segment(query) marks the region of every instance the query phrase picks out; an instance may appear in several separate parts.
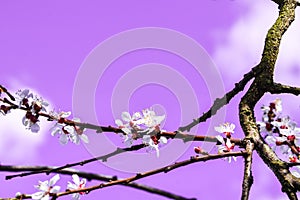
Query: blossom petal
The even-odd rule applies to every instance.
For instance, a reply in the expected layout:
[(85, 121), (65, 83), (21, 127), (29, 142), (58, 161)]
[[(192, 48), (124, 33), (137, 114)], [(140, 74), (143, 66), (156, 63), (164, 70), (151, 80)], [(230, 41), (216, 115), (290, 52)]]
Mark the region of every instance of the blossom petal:
[(137, 120), (141, 118), (141, 116), (140, 112), (135, 112), (132, 117), (133, 120)]
[(116, 125), (120, 126), (124, 126), (122, 121), (120, 119), (116, 119), (115, 122)]
[(68, 181), (67, 189), (74, 190), (78, 189), (78, 186), (75, 184)]
[(79, 135), (80, 139), (85, 143), (89, 143), (89, 140), (87, 135), (83, 134)]
[(123, 121), (130, 122), (131, 121), (131, 117), (129, 113), (127, 112), (122, 112), (122, 116), (121, 114)]
[(299, 173), (296, 171), (291, 171), (292, 175), (298, 178), (300, 178), (300, 173)]
[(47, 192), (49, 187), (49, 183), (48, 180), (43, 182), (39, 181), (39, 185), (37, 186), (34, 187), (42, 191)]
[(217, 140), (223, 144), (224, 142), (224, 138), (222, 136), (218, 135), (216, 136), (215, 136)]
[(167, 138), (165, 137), (160, 137), (159, 142), (163, 143), (164, 144), (168, 143), (167, 142)]
[(44, 106), (49, 106), (49, 103), (45, 101), (43, 101), (42, 104)]
[(21, 92), (20, 96), (25, 97), (27, 97), (29, 93), (29, 89), (25, 89)]
[(73, 126), (72, 126), (66, 125), (68, 126), (64, 126), (64, 128), (68, 133), (73, 134), (74, 134), (74, 130), (75, 131)]
[(78, 145), (80, 144), (80, 139), (78, 135), (76, 134), (70, 134), (70, 138), (72, 142)]
[(49, 184), (49, 186), (53, 186), (60, 178), (59, 174), (57, 174), (51, 178)]
[(227, 160), (228, 158), (228, 163), (231, 163), (232, 157), (228, 157)]
[(127, 134), (131, 134), (132, 133), (130, 129), (128, 128), (122, 128), (122, 132), (123, 131)]
[(158, 145), (153, 145), (155, 146), (151, 146), (156, 150), (156, 155), (158, 158), (160, 154), (159, 150)]
[(161, 115), (163, 116), (157, 116), (153, 119), (155, 119), (156, 124), (160, 124), (165, 118), (165, 115)]
[(71, 114), (71, 112), (69, 111), (67, 112), (62, 112), (58, 115), (60, 115), (60, 117), (65, 118), (69, 117)]
[(33, 194), (31, 194), (31, 198), (34, 200), (39, 200), (44, 196), (45, 192), (41, 191), (37, 192)]
[(39, 132), (40, 128), (40, 126), (36, 123), (35, 123), (31, 125), (30, 128), (33, 133), (35, 133)]
[(79, 193), (75, 193), (73, 194), (72, 195), (72, 200), (79, 200), (80, 198), (80, 197)]
[(265, 139), (265, 141), (269, 144), (273, 144), (274, 143), (275, 145), (276, 141), (276, 138), (273, 136), (267, 136)]
[(51, 188), (50, 193), (55, 193), (59, 192), (61, 187), (59, 186), (53, 186), (55, 187)]
[(25, 115), (22, 119), (22, 124), (25, 126), (27, 126), (28, 122), (28, 120)]
[(143, 143), (147, 144), (150, 143), (151, 139), (151, 136), (149, 135), (144, 135), (143, 138)]
[(127, 136), (124, 141), (124, 143), (126, 146), (127, 147), (131, 147), (133, 143), (133, 139), (132, 138)]
[(61, 128), (63, 127), (59, 127), (58, 124), (56, 125), (50, 129), (52, 137), (53, 135), (54, 137), (57, 133), (61, 132)]
[(77, 174), (73, 174), (72, 176), (73, 180), (74, 183), (79, 186), (80, 184), (80, 179), (78, 175)]
[(237, 161), (237, 157), (235, 156), (233, 156), (234, 161)]
[(68, 142), (68, 136), (66, 134), (62, 133), (59, 139), (60, 143), (63, 145), (67, 144)]
[(234, 133), (235, 126), (236, 125), (231, 123), (229, 126), (232, 134), (233, 133)]
[(215, 127), (214, 126), (215, 131), (220, 132), (218, 133), (223, 133), (223, 127), (219, 126)]

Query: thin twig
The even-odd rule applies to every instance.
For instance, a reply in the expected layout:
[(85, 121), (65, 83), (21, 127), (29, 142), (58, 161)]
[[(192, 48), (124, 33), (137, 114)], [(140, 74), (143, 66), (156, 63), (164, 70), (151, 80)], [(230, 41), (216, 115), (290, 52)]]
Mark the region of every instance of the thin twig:
[[(49, 174), (67, 168), (78, 166), (82, 166), (89, 163), (101, 160), (101, 161), (106, 162), (108, 158), (127, 152), (132, 151), (137, 151), (147, 146), (143, 144), (137, 144), (139, 145), (134, 145), (130, 147), (124, 148), (118, 148), (114, 151), (105, 155), (100, 156), (93, 158), (77, 162), (68, 164), (49, 170), (45, 170), (35, 171), (6, 176), (6, 179), (12, 179), (18, 177), (30, 176), (31, 175), (43, 173)], [(196, 141), (215, 142), (216, 144), (220, 144), (220, 143), (216, 138), (215, 136), (197, 136), (188, 134), (169, 132), (162, 132), (161, 135), (167, 137), (172, 138), (176, 137), (180, 139), (184, 139), (185, 142), (192, 141)], [(242, 147), (244, 146), (243, 140), (234, 138), (230, 138), (231, 142)]]
[(254, 144), (249, 140), (247, 140), (246, 148), (247, 154), (244, 158), (244, 172), (242, 188), (242, 195), (241, 199), (244, 200), (248, 200), (250, 192), (251, 187), (253, 183), (253, 177), (251, 168), (252, 164), (252, 153), (254, 148)]
[(45, 169), (37, 170), (29, 172), (6, 176), (6, 179), (12, 179), (18, 177), (22, 177), (36, 174), (45, 173), (48, 175), (48, 174), (53, 173), (57, 173), (62, 170), (68, 168), (76, 166), (82, 166), (89, 163), (100, 160), (105, 161), (110, 157), (126, 152), (131, 151), (136, 151), (146, 146), (143, 144), (138, 144), (140, 145), (136, 145), (126, 148), (118, 148), (114, 151), (108, 154), (85, 160), (78, 162), (73, 163), (64, 165), (59, 167), (49, 169)]
[(12, 95), (11, 94), (4, 86), (0, 85), (0, 95), (2, 91), (3, 92), (7, 94), (9, 98), (13, 101), (15, 101), (15, 97)]
[(236, 83), (234, 88), (223, 96), (222, 98), (217, 98), (214, 102), (210, 109), (201, 116), (199, 118), (195, 119), (189, 124), (185, 126), (180, 127), (178, 131), (190, 131), (193, 127), (202, 122), (204, 122), (211, 117), (217, 113), (217, 111), (230, 102), (230, 100), (234, 97), (240, 92), (244, 90), (244, 88), (249, 81), (256, 76), (262, 71), (262, 67), (256, 66), (251, 69), (251, 71), (245, 74), (243, 79), (237, 83)]

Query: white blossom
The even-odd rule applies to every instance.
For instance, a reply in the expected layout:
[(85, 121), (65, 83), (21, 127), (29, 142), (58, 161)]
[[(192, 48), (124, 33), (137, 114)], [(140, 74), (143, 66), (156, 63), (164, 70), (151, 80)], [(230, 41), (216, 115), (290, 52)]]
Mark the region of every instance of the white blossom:
[(39, 191), (31, 195), (31, 198), (35, 200), (49, 200), (50, 198), (50, 194), (56, 193), (59, 192), (60, 188), (60, 186), (55, 186), (56, 183), (60, 178), (59, 174), (56, 175), (50, 179), (50, 181), (47, 180), (42, 182), (43, 181), (39, 181), (39, 185), (36, 185), (35, 188), (41, 191)]
[[(155, 112), (151, 109), (146, 109), (142, 111), (142, 115), (140, 112), (136, 112), (131, 116), (129, 112), (122, 112), (121, 116), (122, 120), (118, 119), (115, 120), (116, 125), (124, 132), (119, 134), (122, 138), (125, 145), (129, 147), (133, 144), (133, 141), (137, 139), (139, 135), (140, 136), (143, 136), (143, 140), (145, 144), (149, 145), (152, 149), (158, 149), (158, 146), (149, 139), (150, 138), (149, 134), (155, 134), (160, 132), (160, 123), (164, 120), (165, 116), (166, 115), (160, 116), (156, 116)], [(163, 137), (161, 137), (163, 141), (162, 140), (162, 144), (164, 141)]]
[[(223, 138), (222, 136), (218, 135), (214, 137), (218, 138), (216, 139), (222, 144), (218, 145), (217, 144), (218, 149), (218, 153), (220, 154), (230, 152), (234, 149), (234, 143), (231, 143), (230, 139), (228, 138)], [(228, 157), (224, 158), (224, 160), (228, 160), (229, 163), (231, 163), (232, 159), (235, 161), (238, 159), (234, 156), (230, 156), (232, 157)]]
[(156, 150), (156, 154), (158, 158), (159, 156), (159, 143), (164, 144), (168, 143), (167, 142), (167, 138), (162, 136), (161, 136), (158, 140), (156, 136), (144, 135), (143, 138), (143, 143), (149, 146), (149, 151), (153, 150), (154, 149)]
[[(64, 124), (64, 118), (69, 117), (71, 113), (72, 112), (61, 112), (58, 114), (54, 112), (52, 114), (53, 118), (54, 117), (59, 121), (50, 129), (52, 137), (58, 134), (59, 134), (59, 140), (62, 145), (67, 144), (69, 140), (70, 141), (76, 144), (80, 144), (80, 138), (83, 142), (88, 143), (89, 141), (88, 136), (83, 133), (84, 129), (81, 129), (80, 127), (69, 125)], [(79, 118), (75, 118), (71, 121), (77, 122), (81, 122)]]
[(227, 123), (229, 122), (222, 124), (219, 126), (215, 127), (215, 130), (220, 133), (224, 133), (226, 137), (231, 137), (231, 134), (234, 133), (235, 125), (231, 123)]
[[(74, 174), (72, 175), (73, 183), (68, 181), (67, 189), (71, 190), (75, 190), (84, 188), (86, 183), (86, 179), (82, 179), (80, 180), (79, 176), (76, 174)], [(72, 200), (78, 200), (80, 199), (80, 195), (86, 194), (83, 192), (79, 192), (81, 193), (76, 193), (72, 194)]]
[(20, 108), (22, 105), (29, 106), (29, 99), (32, 98), (33, 98), (33, 94), (28, 90), (30, 89), (26, 89), (22, 90), (18, 90), (16, 93), (16, 100), (18, 103)]
[(22, 119), (22, 124), (28, 129), (32, 131), (30, 132), (37, 133), (40, 129), (40, 127), (38, 123), (39, 122), (38, 117), (30, 112), (27, 112), (23, 118)]

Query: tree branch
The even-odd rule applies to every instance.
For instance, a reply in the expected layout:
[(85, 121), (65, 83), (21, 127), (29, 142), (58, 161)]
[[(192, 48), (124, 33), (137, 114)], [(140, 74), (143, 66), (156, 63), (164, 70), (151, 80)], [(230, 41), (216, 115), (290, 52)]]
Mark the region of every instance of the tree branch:
[(140, 145), (136, 145), (126, 148), (118, 148), (114, 151), (108, 154), (85, 160), (69, 164), (64, 165), (59, 167), (49, 169), (45, 169), (37, 170), (25, 173), (17, 174), (9, 176), (6, 176), (6, 179), (11, 179), (17, 177), (22, 177), (31, 175), (36, 174), (45, 173), (48, 175), (51, 173), (57, 173), (62, 170), (68, 168), (76, 166), (82, 166), (89, 163), (100, 160), (104, 161), (108, 161), (106, 160), (111, 157), (128, 151), (135, 151), (141, 149), (146, 146), (143, 144), (138, 144)]
[(294, 87), (286, 85), (284, 85), (279, 83), (275, 83), (271, 86), (273, 87), (270, 87), (269, 92), (272, 94), (277, 94), (288, 93), (293, 94), (297, 96), (300, 94), (300, 88), (298, 87)]
[(67, 195), (74, 193), (83, 192), (90, 192), (94, 190), (100, 189), (102, 188), (120, 184), (127, 183), (127, 184), (133, 181), (157, 174), (162, 172), (166, 173), (175, 169), (181, 167), (194, 163), (204, 161), (213, 160), (221, 158), (229, 157), (234, 156), (243, 156), (247, 154), (247, 152), (245, 151), (242, 151), (238, 152), (232, 152), (220, 154), (213, 154), (201, 157), (191, 157), (190, 159), (179, 162), (173, 163), (175, 164), (170, 165), (143, 173), (139, 173), (134, 176), (125, 179), (121, 179), (107, 183), (105, 183), (98, 185), (81, 189), (68, 191), (55, 194), (53, 194), (53, 198), (55, 199), (55, 198)]
[[(180, 131), (177, 131), (173, 132), (159, 132), (158, 135), (173, 139), (181, 139), (185, 142), (192, 141), (197, 141), (214, 142), (218, 142), (218, 140), (213, 136), (203, 136), (195, 135), (187, 133), (183, 133)], [(119, 128), (111, 126), (103, 126), (87, 123), (81, 122), (77, 122), (72, 120), (66, 119), (64, 119), (64, 124), (73, 126), (77, 126), (83, 129), (87, 129), (94, 130), (98, 133), (107, 132), (117, 133), (121, 133), (126, 134), (121, 128)], [(0, 97), (0, 101), (1, 101), (8, 104), (13, 107), (11, 108), (14, 109), (18, 109), (26, 111), (30, 111), (30, 109), (25, 107), (20, 107), (16, 104), (10, 101), (6, 98), (2, 99)], [(60, 120), (51, 115), (43, 112), (39, 112), (38, 115), (44, 117), (48, 119), (48, 121), (55, 121)], [(230, 141), (233, 142), (237, 145), (242, 145), (241, 139), (234, 139), (234, 138)], [(147, 135), (155, 135), (158, 133), (152, 132), (154, 133), (150, 133)], [(0, 86), (4, 88), (7, 93), (9, 93), (6, 88), (0, 85)], [(124, 151), (129, 151), (127, 147)], [(140, 139), (143, 135), (139, 135)], [(106, 160), (101, 158), (101, 160), (105, 161)], [(135, 150), (139, 150), (137, 149), (132, 149)]]
[[(48, 175), (51, 173), (56, 172), (63, 169), (78, 166), (82, 166), (86, 164), (100, 160), (104, 162), (106, 162), (108, 158), (127, 152), (132, 151), (137, 151), (147, 146), (143, 144), (137, 144), (139, 145), (134, 145), (130, 147), (124, 148), (118, 148), (114, 151), (105, 155), (100, 156), (93, 158), (81, 161), (68, 164), (49, 170), (42, 169), (39, 171), (35, 171), (18, 174), (7, 176), (6, 175), (6, 179), (11, 179), (17, 177), (22, 177), (41, 173), (45, 173)], [(163, 132), (159, 135), (167, 137), (172, 138), (178, 137), (176, 138), (182, 139), (186, 142), (191, 141), (196, 141), (215, 142), (216, 144), (220, 144), (220, 141), (217, 140), (215, 136), (200, 136), (181, 133), (167, 132)], [(241, 147), (245, 146), (244, 145), (243, 140), (234, 138), (231, 138), (230, 141)]]
[[(108, 176), (92, 173), (80, 171), (73, 169), (69, 168), (65, 168), (55, 172), (59, 174), (70, 175), (77, 174), (80, 178), (85, 178), (89, 181), (94, 180), (103, 181), (107, 182), (119, 180), (116, 176)], [(173, 199), (187, 199), (187, 198), (156, 188), (132, 182), (132, 183), (125, 184), (127, 183), (122, 184), (122, 185), (130, 187), (151, 193), (159, 195)], [(4, 165), (0, 165), (0, 171), (13, 172), (19, 172), (28, 171), (32, 172), (49, 171), (57, 169), (55, 168), (57, 167), (41, 166), (24, 166)], [(31, 198), (30, 195), (21, 195), (22, 199), (25, 199), (25, 197)], [(17, 198), (15, 199), (19, 199), (21, 198)]]

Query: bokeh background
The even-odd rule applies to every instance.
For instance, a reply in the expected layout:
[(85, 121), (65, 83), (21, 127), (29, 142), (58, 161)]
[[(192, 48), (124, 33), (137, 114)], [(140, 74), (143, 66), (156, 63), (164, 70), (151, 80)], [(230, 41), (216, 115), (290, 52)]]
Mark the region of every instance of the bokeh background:
[[(69, 111), (77, 108), (92, 108), (100, 125), (114, 125), (114, 120), (120, 117), (121, 112), (128, 110), (132, 113), (153, 106), (157, 113), (167, 115), (166, 119), (163, 123), (163, 129), (172, 131), (187, 123), (209, 108), (213, 100), (211, 95), (215, 86), (209, 85), (202, 73), (184, 58), (171, 52), (153, 48), (138, 49), (119, 56), (107, 66), (98, 66), (104, 71), (93, 90), (95, 104), (74, 104), (74, 94), (77, 90), (75, 83), (85, 63), (95, 48), (113, 36), (134, 29), (148, 27), (164, 28), (184, 35), (203, 47), (218, 73), (212, 78), (221, 76), (222, 84), (216, 86), (228, 92), (260, 59), (266, 33), (278, 15), (277, 5), (269, 0), (252, 1), (238, 0), (168, 1), (84, 1), (45, 1), (0, 2), (0, 53), (1, 83), (12, 91), (28, 88), (40, 95), (50, 103), (50, 109)], [(57, 138), (51, 136), (49, 130), (53, 124), (41, 119), (41, 131), (37, 134), (27, 131), (21, 122), (24, 113), (16, 111), (6, 116), (1, 116), (0, 125), (0, 164), (33, 165), (44, 165), (57, 166), (86, 159), (113, 150), (114, 145), (122, 145), (119, 136), (108, 133), (104, 138), (110, 145), (100, 142), (103, 137), (92, 132), (86, 132), (95, 142), (90, 146), (69, 144), (65, 146), (60, 145)], [(173, 171), (167, 174), (160, 174), (140, 180), (138, 182), (170, 191), (186, 197), (195, 197), (199, 199), (240, 199), (243, 170), (243, 159), (230, 164), (222, 160), (194, 164)], [(172, 141), (161, 149), (161, 157), (156, 159), (155, 152), (149, 154), (142, 150), (134, 154), (126, 154), (112, 158), (106, 163), (96, 162), (76, 169), (121, 177), (132, 176), (134, 171), (143, 171), (154, 166), (159, 166), (188, 158), (195, 154), (192, 148), (202, 143), (189, 143), (185, 144), (181, 141)], [(300, 64), (298, 37), (300, 27), (299, 12), (297, 12), (296, 20), (283, 38), (276, 70), (275, 80), (286, 84), (299, 85)], [(253, 167), (254, 182), (251, 192), (250, 199), (288, 199), (281, 192), (280, 184), (255, 153)], [(192, 130), (194, 134), (217, 135), (210, 127), (226, 121), (237, 124), (234, 137), (243, 137), (238, 118), (238, 103), (242, 94), (238, 94), (226, 108), (222, 109), (223, 116), (214, 118)], [(31, 194), (36, 191), (33, 186), (40, 180), (47, 180), (52, 176), (38, 175), (5, 181), (5, 173), (0, 173), (0, 197), (12, 197), (18, 192)], [(122, 186), (115, 186), (90, 193), (81, 199), (165, 199), (162, 197)], [(278, 97), (283, 100), (283, 112), (299, 122), (299, 98), (286, 95), (266, 95), (256, 108), (258, 120), (261, 115), (258, 107)], [(62, 176), (58, 183), (64, 189), (70, 177)], [(91, 88), (87, 88), (80, 98), (85, 99)], [(200, 70), (211, 71), (210, 67), (200, 65)], [(107, 57), (105, 53), (96, 60), (100, 62)], [(213, 153), (216, 149), (211, 146), (204, 146)], [(192, 97), (190, 105), (186, 103), (186, 97)], [(74, 115), (86, 122), (87, 117)], [(135, 70), (141, 70), (141, 73), (134, 75)], [(88, 187), (98, 182), (88, 182)], [(130, 84), (136, 80), (135, 88)], [(179, 153), (174, 153), (173, 148), (178, 149)], [(117, 95), (112, 92), (119, 88)], [(87, 83), (91, 80), (86, 76)], [(173, 153), (171, 160), (168, 155)], [(130, 160), (135, 156), (139, 159)]]

